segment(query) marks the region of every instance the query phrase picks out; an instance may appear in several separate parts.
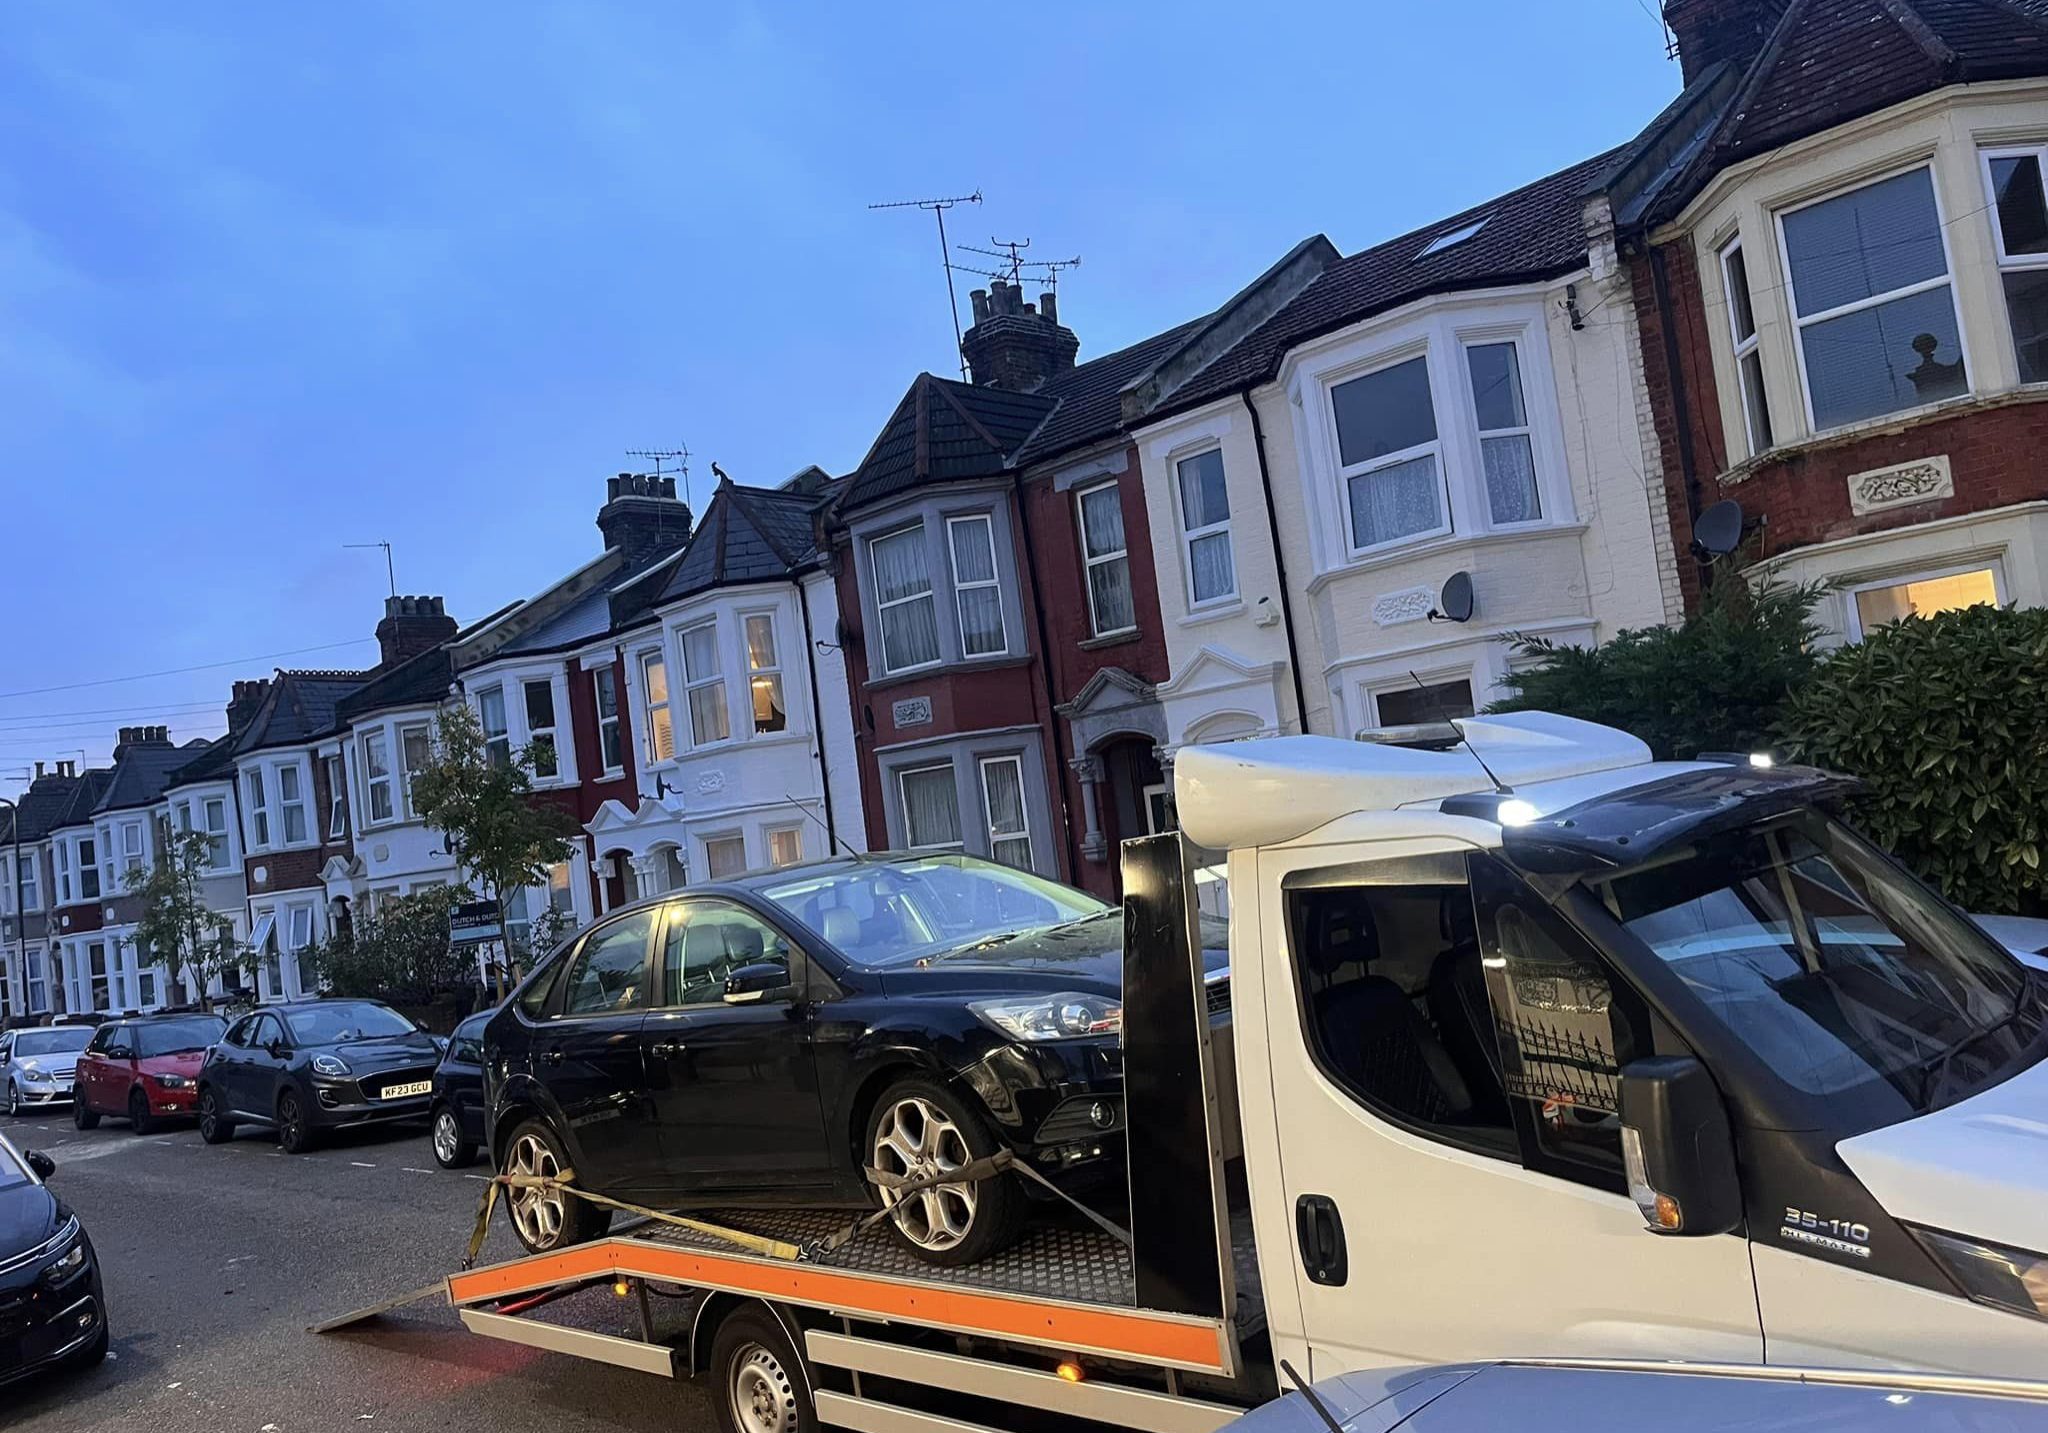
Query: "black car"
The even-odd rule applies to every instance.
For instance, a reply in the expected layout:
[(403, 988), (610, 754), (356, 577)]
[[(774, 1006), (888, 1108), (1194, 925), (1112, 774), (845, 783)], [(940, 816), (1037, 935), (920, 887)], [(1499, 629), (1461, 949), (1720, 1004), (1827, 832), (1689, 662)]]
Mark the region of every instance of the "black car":
[(434, 1072), (430, 1111), (432, 1146), (437, 1163), (445, 1169), (463, 1168), (474, 1161), (478, 1148), (485, 1142), (483, 1044), (484, 1029), (496, 1011), (488, 1010), (466, 1018), (451, 1034), (446, 1051)]
[(209, 1143), (224, 1143), (244, 1123), (275, 1128), (281, 1148), (294, 1154), (312, 1147), (322, 1131), (388, 1121), (424, 1118), (428, 1114), (434, 1069), (442, 1053), (441, 1043), (398, 1012), (376, 1000), (322, 999), (263, 1007), (240, 1018), (209, 1051), (197, 1074), (197, 1106), (201, 1136)]
[[(641, 902), (613, 913), (560, 945), (489, 1022), (484, 1041), (491, 1153), (500, 1171), (547, 1175), (569, 1167), (581, 1183), (630, 1202), (675, 1206), (705, 1202), (858, 1206), (889, 1198), (869, 1185), (866, 1167), (904, 1175), (947, 1171), (1005, 1147), (1072, 1185), (1122, 1168), (1121, 921), (1119, 910), (1084, 893), (1009, 867), (954, 854), (914, 853), (851, 858), (794, 866)], [(918, 1255), (933, 1263), (972, 1263), (1014, 1238), (1025, 1216), (1025, 1185), (1005, 1175), (937, 1187), (896, 1202), (893, 1228)], [(569, 1197), (517, 1191), (507, 1203), (521, 1241), (538, 1251), (597, 1235), (609, 1222), (599, 1207)], [(1204, 927), (1213, 1006), (1228, 999), (1221, 923)]]
[(44, 1185), (56, 1167), (48, 1156), (36, 1151), (21, 1152), (0, 1135), (0, 1383), (58, 1364), (96, 1364), (107, 1352), (109, 1337), (100, 1270), (93, 1246), (77, 1216)]

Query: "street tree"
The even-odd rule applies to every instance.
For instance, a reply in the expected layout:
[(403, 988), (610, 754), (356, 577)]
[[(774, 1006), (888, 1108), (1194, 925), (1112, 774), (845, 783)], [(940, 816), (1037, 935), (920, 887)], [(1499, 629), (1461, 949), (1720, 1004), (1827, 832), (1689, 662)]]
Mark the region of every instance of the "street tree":
[(211, 1009), (209, 987), (213, 978), (241, 968), (247, 955), (234, 936), (231, 920), (208, 907), (203, 896), (203, 880), (211, 865), (209, 837), (203, 832), (183, 831), (169, 834), (161, 858), (152, 865), (130, 870), (125, 879), (126, 890), (142, 900), (133, 938), (138, 949), (169, 965), (174, 980), (185, 978), (198, 991), (202, 1009)]
[(450, 705), (437, 717), (430, 761), (412, 778), (412, 800), (426, 826), (443, 833), (448, 849), (502, 914), (506, 895), (544, 882), (548, 868), (569, 858), (577, 824), (568, 811), (537, 797), (533, 790), (534, 748), (511, 749), (488, 741), (474, 712), (465, 705)]

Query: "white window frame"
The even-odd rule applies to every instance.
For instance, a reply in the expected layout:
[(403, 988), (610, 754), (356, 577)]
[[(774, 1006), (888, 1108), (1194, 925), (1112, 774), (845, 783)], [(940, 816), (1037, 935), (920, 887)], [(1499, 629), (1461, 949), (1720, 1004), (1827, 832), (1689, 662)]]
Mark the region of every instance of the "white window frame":
[[(318, 843), (309, 815), (308, 780), (305, 768), (297, 761), (280, 762), (275, 768), (279, 800), (278, 806), (280, 846), (286, 848)], [(296, 840), (290, 834), (290, 812), (298, 811), (301, 834)], [(286, 795), (286, 778), (288, 773), (299, 789), (295, 799)]]
[[(1775, 430), (1769, 442), (1761, 442), (1752, 421), (1752, 402), (1743, 361), (1753, 354), (1757, 356), (1757, 390), (1754, 396), (1756, 406), (1761, 407), (1769, 422), (1769, 400), (1760, 347), (1762, 327), (1759, 321), (1755, 290), (1746, 283), (1738, 286), (1732, 268), (1735, 257), (1742, 253), (1745, 279), (1748, 273), (1747, 256), (1740, 233), (1723, 245), (1718, 255), (1734, 370), (1736, 399), (1741, 412), (1748, 453), (1753, 457), (1776, 445)], [(1751, 331), (1747, 338), (1742, 337), (1737, 303), (1739, 287), (1745, 291), (1741, 296), (1748, 301), (1751, 315)]]
[[(1240, 601), (1241, 587), (1236, 559), (1229, 488), (1229, 467), (1220, 442), (1208, 438), (1190, 449), (1171, 453), (1168, 459), (1170, 484), (1186, 595), (1190, 612), (1201, 612), (1227, 606)], [(1181, 476), (1182, 465), (1205, 456), (1214, 451), (1223, 467), (1227, 514), (1222, 521), (1190, 529)], [(1222, 534), (1230, 559), (1231, 583), (1228, 592), (1198, 599), (1195, 592), (1193, 546), (1197, 539)]]
[[(204, 830), (209, 840), (209, 870), (225, 871), (231, 868), (234, 854), (229, 835), (228, 809), (230, 801), (228, 796), (199, 797), (197, 804)], [(217, 828), (213, 823), (212, 810), (217, 807), (220, 814), (220, 823)], [(213, 859), (214, 843), (218, 840), (219, 861)]]
[[(964, 660), (1001, 657), (1009, 651), (1006, 605), (1002, 594), (1002, 570), (995, 548), (993, 515), (987, 511), (947, 516), (945, 524), (948, 567), (953, 581), (960, 648)], [(966, 591), (994, 590), (996, 598), (1000, 646), (985, 650), (970, 650), (965, 609), (961, 599)], [(961, 578), (954, 532), (978, 524), (985, 533), (990, 569), (989, 578), (970, 581)]]
[[(380, 726), (364, 730), (360, 739), (366, 807), (362, 824), (366, 829), (388, 824), (399, 820), (397, 772), (393, 734), (389, 727)], [(373, 755), (380, 751), (382, 755), (383, 773), (378, 775), (373, 764)], [(379, 813), (378, 792), (383, 791), (383, 812)]]
[[(930, 570), (928, 545), (923, 522), (919, 521), (866, 537), (870, 588), (873, 594), (878, 631), (874, 651), (877, 667), (883, 676), (893, 676), (940, 666), (944, 661), (944, 642), (936, 621), (936, 593)], [(938, 633), (937, 654), (931, 661), (899, 667), (888, 666), (888, 644), (886, 638), (887, 611), (923, 600), (932, 604), (934, 631)], [(921, 592), (885, 601), (881, 597), (874, 550), (877, 545), (911, 533), (925, 549), (926, 588)]]
[[(1036, 847), (1033, 838), (1028, 789), (1022, 756), (1013, 753), (980, 757), (977, 761), (977, 775), (981, 790), (984, 834), (986, 838), (988, 858), (1024, 871), (1035, 871)], [(1012, 766), (1016, 773), (1019, 813), (1022, 824), (1021, 830), (1000, 832), (996, 830), (988, 774), (990, 769), (999, 766)], [(1024, 841), (1027, 859), (1020, 865), (1002, 860), (996, 853), (998, 841)]]
[(341, 839), (347, 835), (347, 820), (345, 762), (340, 752), (319, 757), (328, 785), (328, 806), (327, 819), (324, 823), (326, 838), (330, 840)]
[(101, 822), (95, 827), (96, 847), (100, 870), (100, 898), (111, 898), (119, 889), (114, 828), (110, 822)]
[[(788, 693), (780, 660), (780, 637), (774, 609), (762, 608), (738, 612), (740, 638), (747, 674), (746, 707), (750, 736), (774, 736), (788, 733), (791, 729)], [(771, 679), (782, 704), (783, 726), (779, 731), (762, 728), (754, 707), (754, 682), (763, 679)], [(756, 667), (749, 628), (756, 621), (767, 623), (771, 664)]]
[[(959, 803), (957, 763), (947, 760), (898, 767), (895, 774), (905, 849), (925, 851), (964, 851), (964, 831), (959, 830), (958, 808)], [(952, 842), (920, 845), (913, 840), (910, 817), (911, 808), (905, 783), (910, 776), (945, 771), (953, 794), (956, 823), (956, 839)]]
[(2008, 272), (2023, 272), (2048, 269), (2048, 253), (2014, 255), (2007, 250), (1998, 212), (1991, 165), (1998, 159), (2034, 158), (2043, 183), (2044, 192), (2048, 192), (2048, 144), (1988, 146), (1979, 150), (1979, 164), (1986, 202), (1985, 215), (1990, 228), (1999, 273), (1998, 298), (2001, 309), (2006, 315), (2008, 340), (2013, 352), (2015, 376), (2021, 387), (2034, 388), (2048, 384), (2048, 378), (2028, 382), (2018, 374), (2017, 337), (2012, 328), (2010, 304), (2004, 290), (2003, 275)]
[[(1432, 357), (1433, 343), (1426, 337), (1374, 353), (1370, 358), (1321, 378), (1321, 406), (1336, 478), (1337, 518), (1340, 524), (1345, 555), (1354, 560), (1451, 535), (1456, 531), (1456, 516), (1445, 439), (1446, 426), (1441, 396), (1441, 376)], [(1420, 359), (1429, 387), (1435, 436), (1432, 440), (1349, 465), (1343, 464), (1341, 435), (1336, 414), (1335, 390), (1349, 383), (1385, 372)], [(1364, 546), (1356, 545), (1350, 493), (1352, 481), (1420, 458), (1434, 457), (1441, 504), (1442, 522), (1437, 526)], [(1479, 509), (1484, 509), (1484, 476), (1482, 468), (1469, 475)], [(1471, 413), (1468, 398), (1466, 415), (1452, 415), (1476, 427), (1476, 414)], [(1489, 341), (1458, 335), (1460, 358), (1465, 343)], [(1542, 469), (1538, 468), (1539, 493), (1543, 492)], [(1469, 391), (1469, 378), (1456, 391)]]
[[(593, 708), (596, 715), (597, 751), (603, 776), (610, 777), (624, 774), (624, 734), (621, 728), (621, 704), (617, 670), (608, 663), (590, 670)], [(605, 714), (600, 694), (608, 684), (610, 688), (612, 711), (608, 718)], [(611, 746), (618, 754), (618, 762), (610, 761), (607, 756), (606, 732), (611, 732)]]
[(1850, 643), (1862, 642), (1866, 637), (1856, 597), (1861, 593), (1989, 570), (1993, 578), (1995, 601), (2001, 607), (2011, 601), (2002, 557), (1992, 555), (1970, 560), (1949, 561), (1925, 568), (1917, 567), (1848, 582), (1842, 586), (1845, 615), (1845, 633)]
[(420, 737), (427, 759), (432, 760), (432, 729), (429, 723), (422, 721), (405, 721), (397, 724), (393, 730), (392, 749), (400, 799), (395, 809), (408, 821), (417, 819), (417, 808), (413, 795), (413, 784), (418, 772), (407, 757), (406, 746), (408, 736), (416, 734)]
[[(1466, 422), (1472, 434), (1474, 469), (1474, 503), (1486, 531), (1514, 532), (1551, 526), (1548, 510), (1549, 497), (1544, 479), (1542, 438), (1537, 428), (1527, 380), (1527, 347), (1520, 332), (1499, 333), (1481, 330), (1459, 333), (1458, 355)], [(1487, 440), (1521, 436), (1528, 445), (1537, 516), (1517, 521), (1497, 520), (1492, 513), (1492, 493), (1487, 480), (1485, 452)], [(1523, 419), (1521, 426), (1481, 428), (1471, 367), (1471, 353), (1475, 348), (1507, 346), (1513, 352), (1514, 372)], [(1451, 501), (1446, 487), (1446, 505)]]
[(16, 872), (18, 898), (20, 903), (20, 915), (41, 910), (37, 848), (30, 846), (23, 848)]
[[(479, 727), (482, 732), (487, 758), (509, 765), (513, 748), (512, 737), (512, 712), (508, 685), (503, 681), (497, 681), (477, 689), (475, 708)], [(495, 697), (503, 725), (494, 733), (491, 729), (485, 715), (487, 697)], [(501, 745), (503, 749), (502, 756), (491, 749)]]
[[(73, 854), (79, 878), (78, 897), (80, 902), (105, 899), (112, 894), (106, 888), (98, 862), (103, 852), (104, 845), (94, 832), (87, 832), (73, 837)], [(87, 874), (91, 876), (95, 889), (89, 892), (84, 888)]]
[(241, 774), (246, 808), (250, 824), (250, 838), (247, 844), (251, 851), (268, 851), (271, 847), (271, 831), (267, 801), (267, 787), (262, 766), (254, 766)]
[[(768, 865), (772, 868), (778, 869), (803, 862), (804, 857), (802, 828), (798, 826), (784, 826), (764, 830), (764, 843), (766, 848)], [(787, 861), (778, 859), (777, 842), (785, 838), (794, 843), (794, 853)]]
[[(1798, 369), (1807, 433), (1815, 434), (1856, 428), (1861, 425), (1894, 421), (1900, 416), (1971, 397), (1976, 391), (1976, 365), (1971, 361), (1972, 349), (1956, 284), (1956, 269), (1936, 159), (1932, 157), (1864, 178), (1814, 197), (1774, 210), (1772, 215), (1783, 276), (1783, 302), (1792, 326), (1791, 340)], [(1815, 417), (1803, 338), (1806, 327), (1922, 293), (1944, 285), (1948, 287), (1963, 364), (1964, 389), (1949, 398), (1920, 403), (1821, 429)], [(1787, 216), (1919, 170), (1926, 170), (1944, 256), (1943, 275), (1803, 317), (1799, 312), (1784, 221)]]
[[(540, 771), (536, 762), (533, 778), (536, 785), (559, 782), (565, 779), (565, 763), (560, 737), (561, 719), (561, 700), (553, 676), (523, 677), (516, 681), (520, 697), (519, 718), (525, 730), (525, 744), (531, 752), (544, 737), (552, 753), (554, 770), (545, 774)], [(550, 724), (541, 728), (531, 725), (530, 689), (537, 685), (547, 689)]]
[(60, 838), (53, 842), (53, 863), (56, 882), (56, 904), (61, 906), (73, 904), (73, 884), (70, 871), (69, 838)]
[[(1122, 508), (1120, 483), (1113, 479), (1077, 488), (1073, 494), (1080, 551), (1083, 561), (1083, 585), (1088, 605), (1091, 632), (1096, 638), (1123, 635), (1137, 630), (1137, 603), (1130, 563), (1128, 522), (1123, 523), (1123, 547), (1099, 556), (1091, 556), (1085, 499), (1095, 493), (1109, 491), (1116, 495), (1120, 516)], [(1131, 594), (1131, 621), (1123, 627), (1103, 628), (1097, 609), (1092, 574), (1094, 568), (1122, 561), (1126, 574), (1126, 585)], [(1233, 578), (1236, 577), (1233, 551)], [(1192, 587), (1192, 572), (1190, 568), (1189, 581)]]
[[(635, 654), (635, 667), (643, 709), (646, 715), (643, 750), (648, 766), (653, 767), (672, 763), (676, 756), (673, 691), (665, 653), (659, 647), (642, 649)], [(660, 702), (655, 702), (648, 678), (650, 670), (658, 665), (663, 673), (664, 696)], [(657, 734), (664, 725), (669, 733), (669, 752), (665, 757), (658, 748)]]
[(124, 881), (128, 873), (143, 869), (147, 862), (147, 849), (145, 837), (145, 823), (138, 819), (124, 820), (120, 826), (120, 872)]
[[(684, 681), (684, 709), (687, 716), (691, 750), (714, 748), (733, 740), (733, 727), (719, 641), (719, 627), (716, 614), (692, 620), (676, 628), (674, 643)], [(706, 739), (701, 737), (697, 729), (695, 693), (717, 688), (717, 707), (725, 716), (724, 734)], [(708, 630), (710, 635), (709, 644), (713, 666), (708, 674), (698, 675), (691, 671), (687, 642), (691, 635)]]

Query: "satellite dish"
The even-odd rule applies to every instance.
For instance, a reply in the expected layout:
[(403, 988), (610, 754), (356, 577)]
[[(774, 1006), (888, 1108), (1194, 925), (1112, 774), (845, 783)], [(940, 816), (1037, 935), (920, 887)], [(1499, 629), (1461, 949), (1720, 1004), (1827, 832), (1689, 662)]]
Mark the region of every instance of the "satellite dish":
[(1445, 620), (1461, 623), (1471, 619), (1475, 605), (1471, 575), (1463, 570), (1459, 570), (1446, 579), (1440, 592), (1438, 607), (1427, 614), (1433, 620)]
[(1694, 524), (1691, 551), (1698, 558), (1709, 561), (1733, 552), (1741, 542), (1744, 525), (1744, 514), (1739, 502), (1733, 499), (1725, 499), (1711, 505), (1699, 515)]

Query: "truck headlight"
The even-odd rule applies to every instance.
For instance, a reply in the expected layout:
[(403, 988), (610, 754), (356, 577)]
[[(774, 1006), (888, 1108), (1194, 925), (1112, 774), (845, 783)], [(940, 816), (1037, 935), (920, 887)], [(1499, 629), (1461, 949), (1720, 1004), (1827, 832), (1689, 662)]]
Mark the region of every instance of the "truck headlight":
[(2039, 1318), (2048, 1319), (2048, 1256), (1956, 1235), (1915, 1228), (1911, 1232), (1972, 1300)]
[(332, 1076), (346, 1076), (351, 1072), (346, 1063), (338, 1057), (327, 1054), (316, 1054), (311, 1061), (312, 1070), (318, 1074)]
[(967, 1008), (979, 1019), (1013, 1040), (1031, 1042), (1091, 1036), (1120, 1035), (1122, 1022), (1121, 1000), (1086, 993), (1062, 992), (1049, 995), (996, 999), (971, 1003)]

